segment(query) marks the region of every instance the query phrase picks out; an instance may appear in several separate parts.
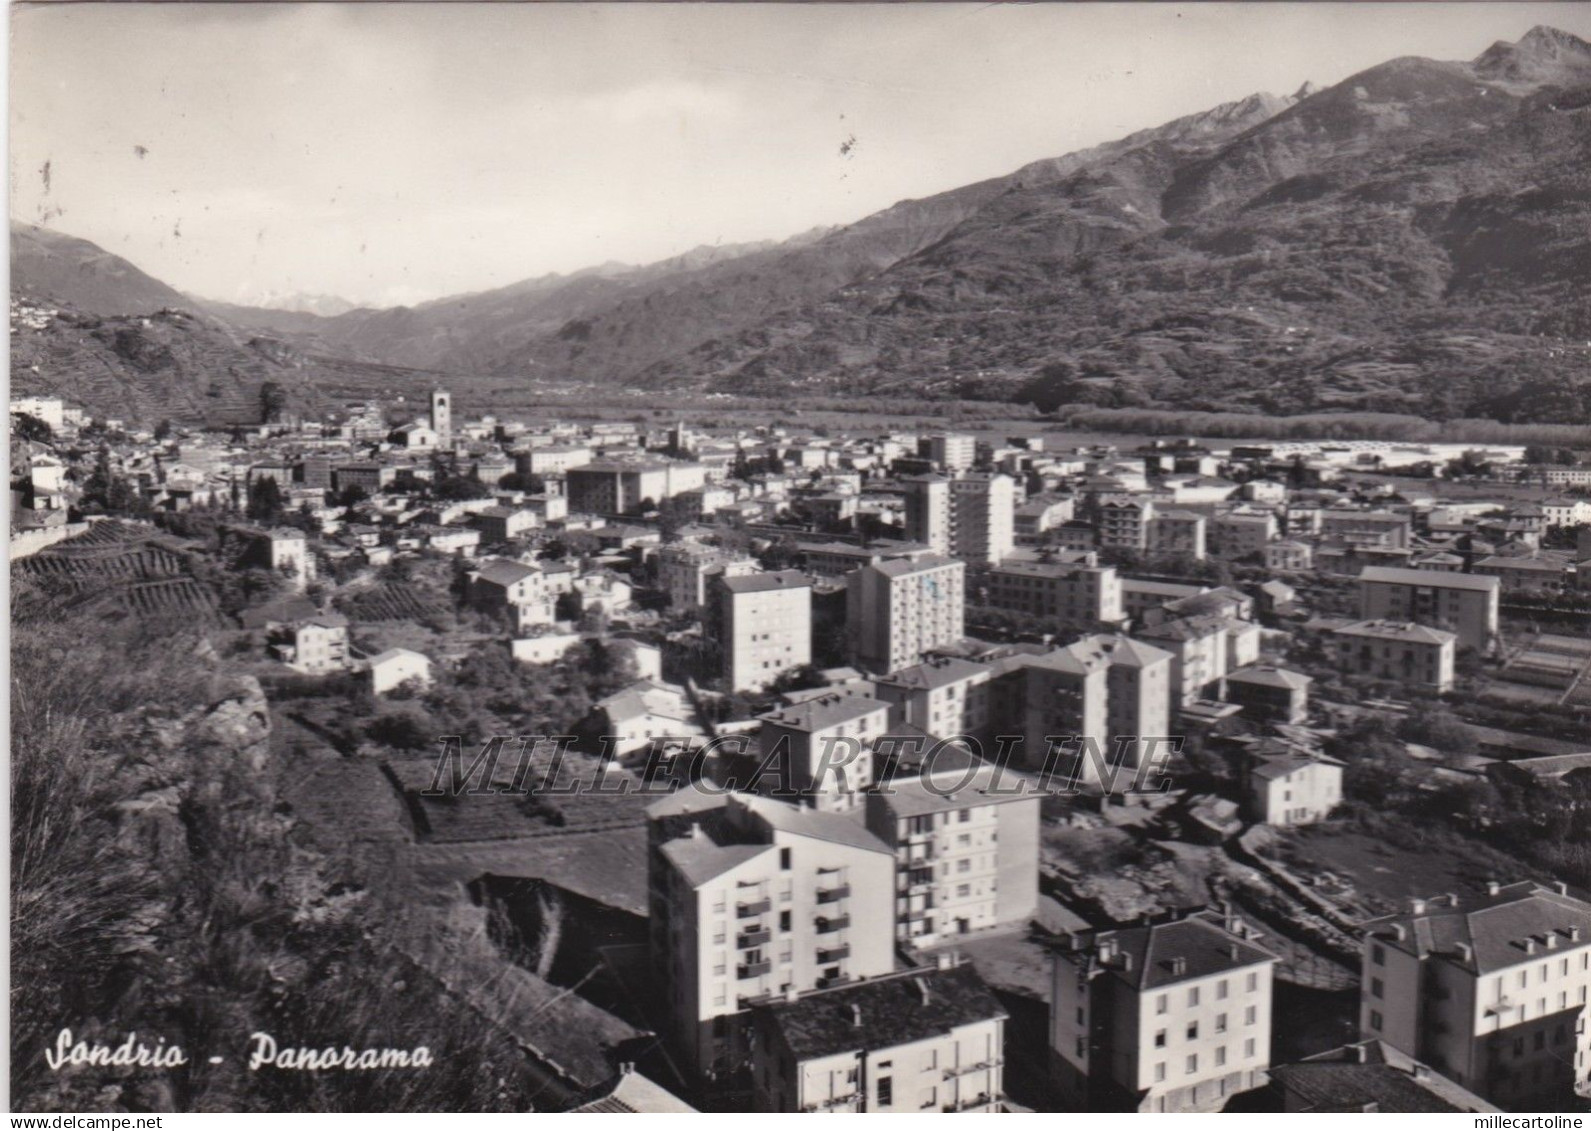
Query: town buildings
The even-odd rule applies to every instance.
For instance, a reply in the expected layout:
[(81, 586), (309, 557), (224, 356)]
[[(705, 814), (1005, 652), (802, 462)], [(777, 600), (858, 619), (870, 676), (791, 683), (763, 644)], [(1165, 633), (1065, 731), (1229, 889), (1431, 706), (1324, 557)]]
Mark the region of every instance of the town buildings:
[(1169, 922), (1075, 934), (1054, 952), (1050, 1034), (1057, 1092), (1068, 1106), (1091, 1111), (1185, 1112), (1218, 1111), (1236, 1094), (1267, 1085), (1270, 1060), (1274, 955), (1262, 946), (1257, 933), (1236, 916), (1203, 911)]
[(1385, 567), (1366, 567), (1359, 576), (1360, 616), (1367, 620), (1410, 621), (1455, 632), (1459, 646), (1483, 651), (1489, 648), (1498, 631), (1501, 582), (1497, 578), (1467, 574)]
[(1466, 898), (1451, 895), (1412, 900), (1408, 910), (1367, 923), (1361, 964), (1361, 1036), (1381, 1041), (1491, 1102), (1510, 1110), (1561, 1110), (1587, 1088), (1591, 1033), (1585, 1023), (1591, 976), (1591, 906), (1557, 888), (1527, 882), (1489, 886), (1487, 894)]
[(934, 648), (957, 642), (963, 637), (965, 601), (965, 563), (942, 555), (925, 553), (908, 557), (890, 558), (858, 569), (847, 575), (846, 613), (847, 640), (858, 662), (877, 671), (889, 672), (917, 663)]
[(715, 577), (712, 584), (725, 681), (732, 690), (762, 690), (783, 674), (810, 663), (812, 638), (812, 588), (810, 580), (797, 570)]

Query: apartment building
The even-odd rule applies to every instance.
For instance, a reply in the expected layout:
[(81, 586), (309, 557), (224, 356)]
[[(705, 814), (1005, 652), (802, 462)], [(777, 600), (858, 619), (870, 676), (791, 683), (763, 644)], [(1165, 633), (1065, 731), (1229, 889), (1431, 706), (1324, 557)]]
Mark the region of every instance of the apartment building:
[(1445, 693), (1453, 687), (1457, 637), (1454, 633), (1405, 621), (1367, 620), (1348, 625), (1333, 632), (1334, 653), (1339, 667), (1348, 673), (1398, 681), (1404, 685), (1421, 687), (1437, 693)]
[(787, 1002), (759, 1007), (754, 1014), (753, 1107), (760, 1112), (841, 1113), (952, 1113), (1001, 1111), (1006, 1011), (969, 965), (948, 965), (910, 971), (839, 988), (817, 991)]
[(833, 692), (814, 696), (760, 717), (762, 758), (768, 782), (800, 793), (804, 803), (826, 811), (840, 811), (860, 807), (862, 792), (873, 783), (873, 743), (888, 730), (889, 704), (871, 697)]
[(1217, 696), (1229, 667), (1231, 652), (1230, 630), (1238, 626), (1254, 629), (1252, 636), (1257, 637), (1258, 629), (1230, 618), (1212, 614), (1164, 621), (1136, 629), (1137, 637), (1170, 653), (1173, 659), (1170, 683), (1171, 708), (1173, 713), (1197, 700)]
[(1324, 536), (1336, 538), (1351, 546), (1390, 549), (1408, 549), (1411, 543), (1411, 521), (1408, 515), (1382, 511), (1363, 511), (1331, 508), (1322, 511), (1321, 532)]
[[(1017, 654), (995, 662), (990, 704), (991, 718), (1019, 721), (1023, 742), (1012, 758), (1029, 769), (1045, 768), (1051, 740), (1074, 740), (1062, 748), (1069, 756), (1080, 757), (1079, 782), (1118, 791), (1132, 787), (1132, 773), (1117, 773), (1114, 781), (1103, 780), (1107, 773), (1138, 768), (1143, 757), (1156, 751), (1151, 741), (1171, 735), (1168, 713), (1173, 656), (1161, 649), (1121, 636), (1095, 635), (1041, 655)], [(1072, 767), (1069, 758), (1063, 757), (1059, 764), (1048, 768), (1064, 774)]]
[(1075, 498), (1071, 496), (1041, 495), (1029, 499), (1014, 509), (1013, 516), (1015, 543), (1020, 546), (1038, 546), (1047, 543), (1049, 531), (1073, 519), (1075, 514)]
[(690, 542), (680, 542), (662, 546), (657, 555), (658, 586), (668, 595), (671, 607), (686, 613), (696, 613), (705, 608), (709, 595), (709, 583), (715, 577), (743, 577), (757, 572), (761, 569), (753, 559), (737, 555), (723, 549)]
[(1256, 664), (1229, 672), (1225, 680), (1226, 701), (1243, 707), (1246, 714), (1257, 719), (1288, 724), (1300, 724), (1307, 721), (1309, 709), (1309, 690), (1313, 679), (1302, 673), (1270, 665)]
[(848, 638), (858, 662), (877, 671), (891, 672), (920, 662), (929, 650), (960, 641), (964, 635), (965, 563), (933, 553), (913, 557), (888, 559), (858, 569), (847, 576), (846, 612)]
[(1363, 569), (1359, 576), (1360, 616), (1367, 620), (1410, 621), (1455, 632), (1458, 646), (1486, 650), (1498, 633), (1501, 582), (1496, 578), (1468, 574), (1374, 566)]
[(1146, 550), (1153, 554), (1183, 556), (1198, 560), (1205, 560), (1207, 547), (1207, 522), (1205, 516), (1196, 512), (1184, 510), (1161, 510), (1156, 513), (1148, 524)]
[(1004, 474), (965, 472), (954, 478), (937, 475), (915, 476), (905, 480), (905, 528), (907, 539), (925, 544), (937, 552), (973, 562), (997, 562), (1011, 553), (1015, 544), (1014, 528), (1015, 482)]
[(531, 447), (513, 452), (515, 471), (522, 476), (537, 476), (562, 475), (574, 469), (591, 463), (593, 459), (591, 447), (584, 445), (558, 445), (548, 444)]
[(1102, 547), (1142, 552), (1149, 546), (1149, 531), (1156, 514), (1155, 502), (1150, 498), (1130, 495), (1102, 495), (1097, 502), (1098, 543)]
[(1313, 564), (1313, 549), (1309, 544), (1291, 539), (1286, 539), (1269, 543), (1264, 548), (1265, 567), (1269, 570), (1279, 572), (1301, 572), (1311, 569)]
[(555, 620), (556, 598), (548, 589), (545, 575), (540, 569), (509, 559), (493, 559), (484, 562), (468, 575), (468, 599), (472, 607), (491, 615), (508, 617), (517, 632), (538, 625), (552, 624)]
[(918, 453), (920, 457), (930, 460), (942, 470), (953, 473), (972, 469), (976, 459), (976, 440), (973, 435), (962, 433), (943, 433), (920, 438), (918, 442)]
[(598, 460), (567, 468), (566, 477), (569, 505), (575, 512), (618, 515), (639, 512), (647, 502), (655, 506), (668, 497), (669, 469), (665, 462)]
[(1277, 537), (1278, 530), (1275, 515), (1269, 512), (1253, 513), (1236, 511), (1216, 515), (1209, 526), (1210, 554), (1229, 560), (1234, 560), (1263, 555), (1266, 545)]
[(1568, 895), (1566, 887), (1523, 883), (1489, 886), (1486, 894), (1464, 899), (1452, 895), (1411, 901), (1410, 910), (1366, 923), (1361, 970), (1361, 1036), (1382, 1041), (1504, 1109), (1530, 1111), (1564, 1110), (1587, 1092), (1591, 1037), (1586, 1021), (1588, 988), (1591, 984), (1591, 905)]
[(894, 886), (894, 855), (856, 820), (740, 793), (709, 795), (687, 787), (648, 807), (649, 947), (653, 968), (668, 999), (669, 1035), (685, 1069), (702, 1080), (729, 1079), (750, 1065), (747, 1009), (789, 995), (894, 971), (892, 919), (863, 911), (888, 905)]
[(1091, 1111), (1219, 1112), (1233, 1095), (1267, 1085), (1270, 1049), (1274, 955), (1260, 945), (1259, 935), (1238, 917), (1203, 910), (1174, 921), (1074, 935), (1054, 956), (1051, 1008), (1050, 1043), (1059, 1094), (1069, 1106)]
[(811, 662), (812, 608), (812, 582), (800, 571), (780, 571), (715, 577), (711, 583), (717, 633), (723, 653), (725, 679), (731, 691), (762, 690), (786, 672)]
[(874, 682), (874, 697), (889, 704), (889, 726), (894, 728), (909, 724), (935, 737), (982, 734), (988, 722), (988, 685), (993, 675), (990, 666), (953, 657), (936, 657), (877, 678)]
[(1125, 620), (1122, 605), (1122, 583), (1114, 567), (1094, 565), (1078, 562), (1007, 560), (989, 570), (986, 576), (985, 601), (989, 606), (1032, 616), (1058, 620), (1080, 631), (1093, 631), (1118, 627)]
[(895, 853), (896, 866), (894, 918), (899, 942), (927, 948), (973, 932), (1025, 925), (1037, 910), (1040, 806), (1041, 796), (1035, 792), (1011, 793), (994, 791), (995, 767), (984, 765), (894, 778), (888, 787), (866, 794), (866, 826)]

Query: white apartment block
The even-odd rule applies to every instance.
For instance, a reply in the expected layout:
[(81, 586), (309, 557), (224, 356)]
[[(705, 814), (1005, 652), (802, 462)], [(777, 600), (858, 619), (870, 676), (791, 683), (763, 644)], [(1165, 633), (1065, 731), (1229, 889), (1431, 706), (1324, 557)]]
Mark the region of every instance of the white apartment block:
[(890, 559), (863, 567), (847, 575), (847, 633), (857, 661), (877, 671), (890, 672), (920, 662), (929, 650), (961, 641), (964, 633), (965, 563), (931, 553), (910, 558)]
[(988, 685), (993, 675), (990, 666), (952, 657), (936, 657), (880, 677), (874, 681), (874, 697), (889, 704), (889, 726), (911, 725), (935, 737), (981, 734), (988, 723)]
[(1453, 633), (1405, 621), (1367, 620), (1343, 627), (1332, 633), (1337, 665), (1349, 673), (1396, 681), (1440, 693), (1450, 691), (1453, 685), (1457, 636)]
[(1151, 498), (1129, 495), (1106, 495), (1099, 498), (1097, 505), (1097, 523), (1100, 547), (1142, 552), (1149, 546), (1149, 530), (1156, 513), (1155, 503)]
[(710, 580), (715, 577), (741, 577), (760, 572), (760, 567), (753, 559), (739, 556), (719, 548), (688, 542), (681, 542), (663, 546), (657, 554), (658, 587), (668, 594), (671, 607), (687, 614), (700, 612), (707, 605)]
[(1501, 584), (1497, 577), (1386, 567), (1366, 567), (1359, 576), (1360, 616), (1367, 620), (1410, 621), (1455, 632), (1459, 646), (1485, 650), (1497, 635)]
[(1244, 766), (1244, 799), (1248, 817), (1254, 822), (1282, 827), (1305, 825), (1324, 820), (1342, 801), (1343, 763), (1327, 756), (1296, 751), (1257, 755)]
[(942, 469), (951, 473), (968, 470), (974, 465), (976, 458), (976, 440), (973, 435), (962, 433), (945, 433), (925, 437), (919, 443), (919, 454), (931, 460)]
[(1526, 882), (1503, 886), (1490, 884), (1486, 895), (1464, 900), (1454, 896), (1412, 901), (1409, 912), (1374, 920), (1366, 925), (1361, 974), (1361, 1035), (1382, 1040), (1505, 1110), (1542, 1111), (1565, 1110), (1587, 1092), (1591, 1039), (1586, 1022), (1588, 989), (1591, 985), (1591, 904), (1569, 896), (1563, 884), (1552, 888)]
[(888, 730), (889, 704), (876, 699), (833, 692), (815, 696), (759, 717), (762, 723), (760, 736), (763, 765), (773, 765), (768, 772), (769, 782), (800, 793), (804, 803), (831, 812), (859, 807), (863, 790), (873, 784), (873, 743)]
[(968, 965), (950, 965), (898, 973), (837, 989), (824, 990), (754, 1011), (753, 1107), (760, 1112), (839, 1113), (937, 1113), (1000, 1112), (1003, 1093), (1004, 1008)]
[(990, 792), (995, 768), (987, 765), (919, 775), (901, 775), (866, 796), (866, 826), (894, 851), (896, 861), (895, 922), (899, 941), (927, 948), (974, 932), (1025, 925), (1037, 910), (1040, 794)]
[(953, 479), (935, 475), (913, 477), (906, 480), (906, 538), (927, 545), (936, 552), (975, 562), (995, 562), (1010, 555), (1015, 545), (1015, 482), (1004, 474), (964, 473)]
[(1059, 620), (1079, 631), (1094, 631), (1119, 626), (1124, 619), (1121, 580), (1114, 567), (1070, 562), (1034, 562), (1009, 560), (988, 570), (986, 601), (989, 606), (1042, 618)]
[(716, 607), (718, 632), (724, 658), (724, 675), (730, 691), (762, 690), (787, 671), (809, 664), (811, 657), (811, 582), (805, 575), (795, 570), (716, 578), (712, 583)]
[(751, 1064), (745, 1012), (755, 1004), (894, 971), (892, 919), (871, 912), (889, 902), (895, 881), (892, 852), (854, 819), (743, 794), (709, 795), (685, 788), (648, 807), (650, 953), (654, 970), (668, 999), (670, 1036), (686, 1070), (705, 1080), (728, 1077)]
[(1091, 1111), (1218, 1112), (1232, 1096), (1267, 1084), (1270, 1049), (1274, 956), (1258, 943), (1258, 935), (1238, 918), (1201, 911), (1176, 921), (1073, 935), (1071, 948), (1056, 950), (1053, 969), (1050, 1039), (1058, 1089), (1068, 1106)]

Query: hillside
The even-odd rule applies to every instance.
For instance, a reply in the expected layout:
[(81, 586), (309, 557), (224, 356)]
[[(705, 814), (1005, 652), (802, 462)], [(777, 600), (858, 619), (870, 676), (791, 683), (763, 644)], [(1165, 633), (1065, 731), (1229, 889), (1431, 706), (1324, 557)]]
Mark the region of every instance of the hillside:
[(1552, 420), (1587, 411), (1591, 182), (1591, 90), (1536, 86), (1529, 75), (1591, 83), (1591, 49), (1575, 38), (1540, 28), (1518, 44), (1492, 49), (1471, 65), (1397, 59), (1305, 98), (1204, 154), (1191, 155), (1161, 138), (1121, 149), (1054, 182), (1015, 188), (979, 209), (939, 242), (851, 289), (652, 369), (649, 381), (708, 381), (720, 389), (771, 393), (789, 388), (1016, 397), (1051, 407), (1078, 402), (1284, 413), (1339, 408)]
[[(890, 207), (849, 226), (774, 243), (704, 248), (645, 268), (614, 264), (401, 309), (349, 311), (333, 317), (188, 300), (86, 242), (12, 226), (16, 287), (101, 315), (180, 304), (202, 311), (150, 354), (135, 342), (105, 355), (103, 334), (13, 345), (18, 372), (94, 390), (124, 388), (134, 403), (178, 402), (186, 415), (229, 405), (270, 370), (308, 404), (317, 396), (408, 388), (441, 372), (481, 393), (538, 382), (627, 388), (703, 388), (738, 393), (988, 398), (1028, 403), (1278, 413), (1354, 410), (1552, 421), (1591, 415), (1591, 45), (1561, 31), (1539, 27), (1515, 43), (1496, 43), (1469, 63), (1396, 58), (1320, 91), (1307, 83), (1290, 97), (1260, 94), (999, 177)], [(177, 359), (162, 370), (160, 347)]]

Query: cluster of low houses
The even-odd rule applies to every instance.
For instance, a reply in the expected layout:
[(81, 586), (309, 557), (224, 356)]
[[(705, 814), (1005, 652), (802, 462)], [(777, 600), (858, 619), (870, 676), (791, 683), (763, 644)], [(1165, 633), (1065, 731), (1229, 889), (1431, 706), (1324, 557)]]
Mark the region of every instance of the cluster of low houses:
[[(1583, 527), (1577, 554), (1542, 548), (1546, 530), (1587, 523), (1584, 500), (1511, 508), (1391, 495), (1365, 500), (1335, 486), (1345, 471), (1447, 459), (1445, 450), (1368, 444), (1247, 446), (1220, 455), (1190, 444), (1156, 444), (1135, 453), (1048, 450), (1039, 436), (994, 445), (961, 433), (828, 438), (765, 428), (722, 435), (632, 425), (455, 421), (450, 394), (437, 389), (425, 417), (393, 429), (368, 405), (332, 425), (268, 429), (242, 446), (185, 436), (173, 461), (150, 436), (119, 445), (120, 468), (155, 506), (181, 510), (273, 478), (285, 506), (308, 520), (290, 528), (227, 527), (252, 563), (289, 576), (296, 593), (243, 613), (277, 660), (306, 676), (365, 671), (376, 695), (430, 681), (433, 659), (409, 648), (359, 655), (345, 619), (303, 597), (323, 560), (375, 565), (427, 551), (464, 561), (463, 603), (500, 623), (514, 658), (553, 664), (593, 631), (630, 658), (636, 682), (597, 703), (581, 735), (608, 756), (633, 764), (654, 752), (712, 751), (703, 780), (694, 777), (649, 809), (650, 957), (667, 991), (661, 1027), (693, 1084), (770, 1111), (996, 1111), (1005, 1107), (1005, 1008), (954, 950), (957, 939), (1025, 926), (1038, 909), (1038, 791), (1002, 794), (972, 749), (995, 750), (1030, 781), (1078, 783), (1104, 806), (1132, 799), (1171, 734), (1200, 733), (1239, 769), (1239, 797), (1190, 797), (1175, 816), (1190, 837), (1224, 840), (1248, 824), (1301, 825), (1326, 818), (1342, 799), (1342, 764), (1324, 753), (1306, 674), (1280, 663), (1275, 616), (1293, 606), (1288, 576), (1330, 571), (1357, 578), (1358, 618), (1314, 622), (1339, 669), (1437, 693), (1452, 689), (1459, 650), (1493, 648), (1502, 593), (1571, 587), (1591, 544)], [(1076, 928), (1054, 939), (1049, 1052), (1058, 1103), (1145, 1111), (1216, 1110), (1263, 1091), (1277, 1110), (1479, 1110), (1559, 1099), (1585, 1089), (1591, 907), (1555, 889), (1515, 884), (1473, 904), (1433, 900), (1365, 927), (1361, 1042), (1293, 1065), (1271, 1064), (1273, 951), (1258, 928), (1224, 907), (1113, 929)], [(1251, 589), (1175, 581), (1107, 563), (1125, 555), (1262, 564), (1274, 576)], [(684, 636), (715, 644), (718, 690), (664, 680), (663, 646)], [(71, 506), (66, 462), (40, 449), (14, 502), (33, 512)], [(674, 625), (617, 636), (576, 622), (635, 613), (645, 576)], [(639, 1110), (679, 1103), (629, 1070), (589, 1110)], [(1048, 626), (1032, 639), (987, 641), (968, 631), (969, 605)], [(1556, 750), (1503, 772), (1561, 776), (1586, 770), (1591, 752)], [(477, 478), (482, 498), (440, 502), (426, 487), (442, 474)], [(1436, 988), (1488, 1006), (1435, 1028)], [(597, 553), (546, 558), (545, 541), (577, 530), (589, 534)], [(708, 705), (733, 692), (761, 702), (753, 717), (727, 721)], [(843, 640), (845, 666), (812, 672), (824, 633)], [(68, 416), (36, 398), (20, 408), (69, 436)], [(741, 780), (746, 765), (774, 766), (781, 794)], [(749, 549), (779, 541), (794, 559), (769, 569)]]

